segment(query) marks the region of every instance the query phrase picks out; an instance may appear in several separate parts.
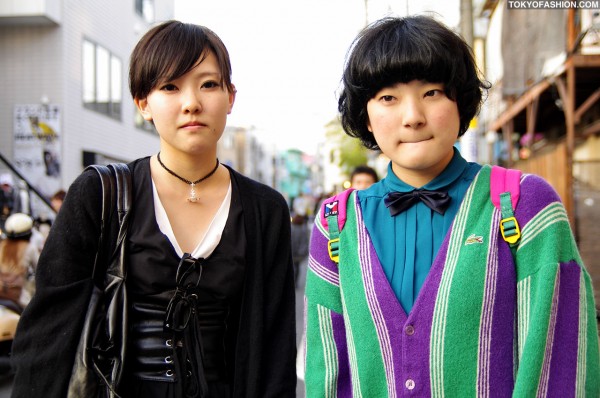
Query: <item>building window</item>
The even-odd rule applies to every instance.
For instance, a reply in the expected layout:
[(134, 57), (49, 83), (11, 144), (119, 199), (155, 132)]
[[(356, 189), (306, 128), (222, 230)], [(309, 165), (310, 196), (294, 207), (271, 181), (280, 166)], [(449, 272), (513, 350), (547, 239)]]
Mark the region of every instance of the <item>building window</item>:
[(135, 0), (135, 7), (137, 14), (141, 16), (146, 22), (150, 23), (154, 23), (154, 0)]
[(84, 39), (83, 46), (83, 103), (84, 107), (107, 115), (118, 120), (121, 120), (122, 88), (122, 63), (120, 59), (101, 46)]

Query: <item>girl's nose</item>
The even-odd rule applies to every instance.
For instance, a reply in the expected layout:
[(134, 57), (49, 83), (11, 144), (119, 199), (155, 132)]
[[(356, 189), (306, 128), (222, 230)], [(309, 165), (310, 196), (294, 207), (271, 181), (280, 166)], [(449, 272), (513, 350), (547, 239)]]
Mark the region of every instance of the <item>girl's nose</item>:
[(425, 117), (421, 105), (417, 99), (405, 98), (404, 102), (404, 106), (402, 108), (403, 116), (402, 114), (403, 119), (402, 119), (404, 127), (418, 128), (422, 127), (425, 123)]
[(184, 97), (182, 105), (184, 113), (196, 113), (201, 112), (202, 108), (201, 101), (199, 95), (193, 90), (188, 90), (184, 93)]

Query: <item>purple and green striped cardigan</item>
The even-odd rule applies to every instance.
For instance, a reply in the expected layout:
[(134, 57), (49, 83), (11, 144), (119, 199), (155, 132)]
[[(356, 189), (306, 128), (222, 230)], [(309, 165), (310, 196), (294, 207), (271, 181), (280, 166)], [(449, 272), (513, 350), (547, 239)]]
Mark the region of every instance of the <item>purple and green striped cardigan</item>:
[(354, 193), (348, 198), (347, 219), (340, 236), (340, 266), (330, 260), (327, 249), (328, 232), (320, 217), (316, 218), (312, 235), (305, 298), (306, 351), (305, 378), (307, 397), (516, 397), (600, 397), (599, 349), (594, 301), (590, 278), (581, 261), (564, 208), (554, 190), (542, 179), (533, 175), (523, 175), (521, 182), (521, 197), (515, 213), (522, 230), (515, 266), (510, 249), (499, 234), (500, 214), (490, 200), (490, 167), (484, 165), (469, 188), (411, 312), (407, 317), (390, 287), (363, 222), (360, 206)]

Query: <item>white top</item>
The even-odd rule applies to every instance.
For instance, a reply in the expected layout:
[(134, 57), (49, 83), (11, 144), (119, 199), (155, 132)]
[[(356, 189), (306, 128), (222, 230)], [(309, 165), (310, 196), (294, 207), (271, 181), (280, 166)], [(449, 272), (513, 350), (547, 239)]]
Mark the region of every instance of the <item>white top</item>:
[[(231, 203), (231, 196), (232, 188), (230, 181), (227, 193), (206, 232), (204, 236), (190, 255), (195, 258), (207, 258), (214, 250), (220, 241), (228, 216)], [(184, 253), (180, 247), (175, 237), (168, 217), (157, 192), (154, 181), (152, 182), (154, 201), (154, 207), (155, 215), (160, 231), (166, 235), (179, 257), (183, 257)]]

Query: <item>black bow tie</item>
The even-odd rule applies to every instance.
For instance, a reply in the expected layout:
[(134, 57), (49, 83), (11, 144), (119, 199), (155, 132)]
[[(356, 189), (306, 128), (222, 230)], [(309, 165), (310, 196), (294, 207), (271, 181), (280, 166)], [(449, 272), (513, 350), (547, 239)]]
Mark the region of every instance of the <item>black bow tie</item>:
[(384, 199), (385, 206), (389, 209), (391, 216), (394, 216), (409, 208), (415, 204), (420, 200), (427, 206), (438, 213), (443, 215), (449, 205), (451, 198), (447, 192), (439, 191), (416, 190), (409, 192), (390, 192)]

